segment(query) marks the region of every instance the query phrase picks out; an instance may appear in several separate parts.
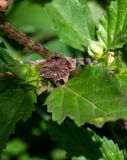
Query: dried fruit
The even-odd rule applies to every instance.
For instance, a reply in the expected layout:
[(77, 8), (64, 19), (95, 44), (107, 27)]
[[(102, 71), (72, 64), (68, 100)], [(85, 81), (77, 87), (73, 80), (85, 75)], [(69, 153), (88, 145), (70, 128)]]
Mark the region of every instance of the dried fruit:
[(58, 55), (53, 56), (50, 60), (49, 60), (45, 62), (44, 61), (44, 66), (42, 70), (40, 72), (40, 76), (45, 77), (43, 78), (48, 79), (50, 80), (56, 84), (62, 80), (63, 80), (64, 84), (65, 83), (68, 81), (69, 73), (76, 68), (76, 60), (69, 57), (62, 57)]

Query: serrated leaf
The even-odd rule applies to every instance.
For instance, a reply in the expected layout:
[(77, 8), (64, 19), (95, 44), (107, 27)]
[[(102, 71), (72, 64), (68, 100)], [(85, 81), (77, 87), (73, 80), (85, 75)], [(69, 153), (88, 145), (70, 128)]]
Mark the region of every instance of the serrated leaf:
[(29, 65), (23, 64), (17, 61), (12, 57), (11, 57), (6, 49), (4, 49), (0, 48), (0, 73), (5, 76), (0, 76), (0, 128), (1, 126), (0, 133), (0, 155), (6, 144), (6, 143), (11, 133), (13, 132), (18, 121), (28, 119), (31, 115), (31, 114), (34, 109), (34, 104), (36, 101), (36, 95), (34, 90), (37, 86), (38, 84), (36, 79), (35, 83), (34, 81), (36, 77), (37, 79), (38, 75), (35, 71), (34, 68), (30, 67)]
[(16, 123), (21, 120), (25, 120), (30, 117), (32, 112), (34, 109), (34, 104), (36, 101), (36, 96), (34, 91), (33, 90), (29, 90), (21, 88), (17, 88), (13, 89), (7, 89), (0, 93), (0, 128), (1, 126), (0, 133), (0, 154), (4, 148), (9, 137), (12, 132), (14, 131)]
[(71, 157), (73, 157), (72, 156), (76, 158), (72, 158), (74, 159), (91, 160), (123, 160), (124, 158), (123, 152), (119, 149), (118, 145), (113, 142), (113, 141), (108, 139), (105, 137), (102, 138), (90, 130), (82, 127), (78, 127), (71, 122), (70, 121), (66, 121), (61, 125), (59, 125), (55, 123), (51, 122), (47, 124), (49, 133), (55, 141), (59, 146), (61, 148), (66, 150), (68, 155)]
[(90, 160), (98, 160), (100, 156), (101, 158), (101, 153), (99, 150), (99, 148), (100, 144), (93, 141), (95, 140), (92, 139), (93, 133), (80, 127), (81, 128), (79, 128), (71, 122), (70, 121), (66, 121), (61, 125), (56, 124), (58, 123), (52, 122), (48, 122), (47, 124), (49, 133), (53, 139), (59, 146), (61, 148), (66, 150), (68, 155), (71, 157), (72, 156), (79, 156), (84, 155)]
[(118, 48), (122, 48), (125, 43), (126, 43), (127, 33), (127, 0), (115, 0), (117, 1), (112, 1), (106, 12), (100, 21), (98, 33), (98, 37), (99, 41), (103, 44), (106, 50), (114, 50)]
[(102, 154), (102, 158), (98, 159), (101, 160), (124, 160), (124, 156), (123, 151), (120, 150), (117, 144), (116, 144), (111, 140), (110, 140), (105, 137), (101, 138), (97, 135), (95, 133), (93, 138), (95, 141), (100, 143), (101, 142), (100, 150)]
[(95, 32), (95, 25), (93, 21), (92, 17), (90, 13), (87, 5), (86, 0), (66, 0), (68, 1), (62, 0), (53, 0), (53, 1), (46, 6), (46, 7), (51, 18), (53, 22), (53, 27), (55, 31), (60, 38), (60, 39), (69, 44), (69, 45), (82, 51), (84, 51), (84, 46), (87, 47), (89, 39), (90, 39), (94, 38)]
[(68, 117), (74, 120), (77, 125), (82, 125), (86, 122), (93, 123), (103, 123), (110, 120), (115, 120), (120, 118), (124, 118), (127, 119), (127, 106), (126, 108), (127, 101), (126, 97), (127, 93), (126, 88), (123, 88), (115, 77), (113, 78), (110, 77), (105, 69), (98, 67), (93, 67), (87, 66), (80, 74), (80, 76), (76, 77), (71, 80), (66, 84), (56, 89), (50, 94), (46, 100), (45, 104), (48, 106), (48, 112), (52, 113), (52, 117), (54, 121), (56, 121), (60, 123), (67, 117)]

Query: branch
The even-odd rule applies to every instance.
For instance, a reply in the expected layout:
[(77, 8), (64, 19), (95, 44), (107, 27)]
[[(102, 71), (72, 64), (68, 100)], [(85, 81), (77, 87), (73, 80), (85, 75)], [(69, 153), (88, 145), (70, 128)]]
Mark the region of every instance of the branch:
[[(32, 38), (17, 30), (8, 22), (0, 15), (0, 31), (4, 32), (9, 38), (13, 39), (21, 44), (22, 44), (27, 47), (31, 50), (39, 54), (45, 58), (48, 59), (50, 59), (52, 55), (52, 51), (51, 53), (48, 49), (45, 48), (39, 43), (33, 40)], [(73, 76), (75, 76), (79, 74), (79, 72), (77, 68), (74, 68), (76, 69), (72, 71), (71, 74)]]
[(51, 57), (52, 53), (53, 52), (51, 52), (47, 49), (45, 48), (39, 43), (35, 41), (30, 37), (17, 30), (0, 15), (0, 31), (4, 32), (9, 38), (13, 39), (21, 44), (22, 44), (27, 47), (31, 50), (39, 54), (45, 58), (48, 59)]

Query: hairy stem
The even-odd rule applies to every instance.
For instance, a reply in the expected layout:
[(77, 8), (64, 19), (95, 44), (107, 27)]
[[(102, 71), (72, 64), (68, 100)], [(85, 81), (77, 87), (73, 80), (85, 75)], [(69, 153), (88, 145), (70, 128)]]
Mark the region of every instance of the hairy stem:
[[(0, 31), (4, 32), (6, 35), (7, 36), (12, 39), (13, 39), (23, 45), (27, 47), (31, 50), (39, 54), (45, 58), (48, 59), (50, 59), (52, 55), (52, 51), (51, 53), (48, 49), (45, 48), (39, 43), (35, 41), (30, 37), (21, 32), (16, 29), (8, 22), (0, 15)], [(71, 75), (74, 76), (78, 75), (79, 73), (78, 69), (77, 68), (71, 72)]]
[(52, 53), (53, 52), (51, 52), (47, 49), (45, 48), (39, 43), (33, 40), (32, 38), (17, 30), (8, 22), (1, 16), (0, 17), (0, 31), (4, 32), (9, 38), (13, 39), (21, 44), (22, 44), (27, 47), (31, 50), (43, 56), (44, 58), (49, 59), (51, 57)]

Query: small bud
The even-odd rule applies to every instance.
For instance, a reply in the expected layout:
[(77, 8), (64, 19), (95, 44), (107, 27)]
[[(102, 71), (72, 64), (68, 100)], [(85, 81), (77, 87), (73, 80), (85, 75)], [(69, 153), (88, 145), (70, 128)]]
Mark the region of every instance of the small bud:
[(99, 42), (95, 41), (90, 41), (90, 44), (88, 48), (88, 52), (91, 57), (99, 59), (100, 58), (101, 58), (104, 53), (104, 48)]

